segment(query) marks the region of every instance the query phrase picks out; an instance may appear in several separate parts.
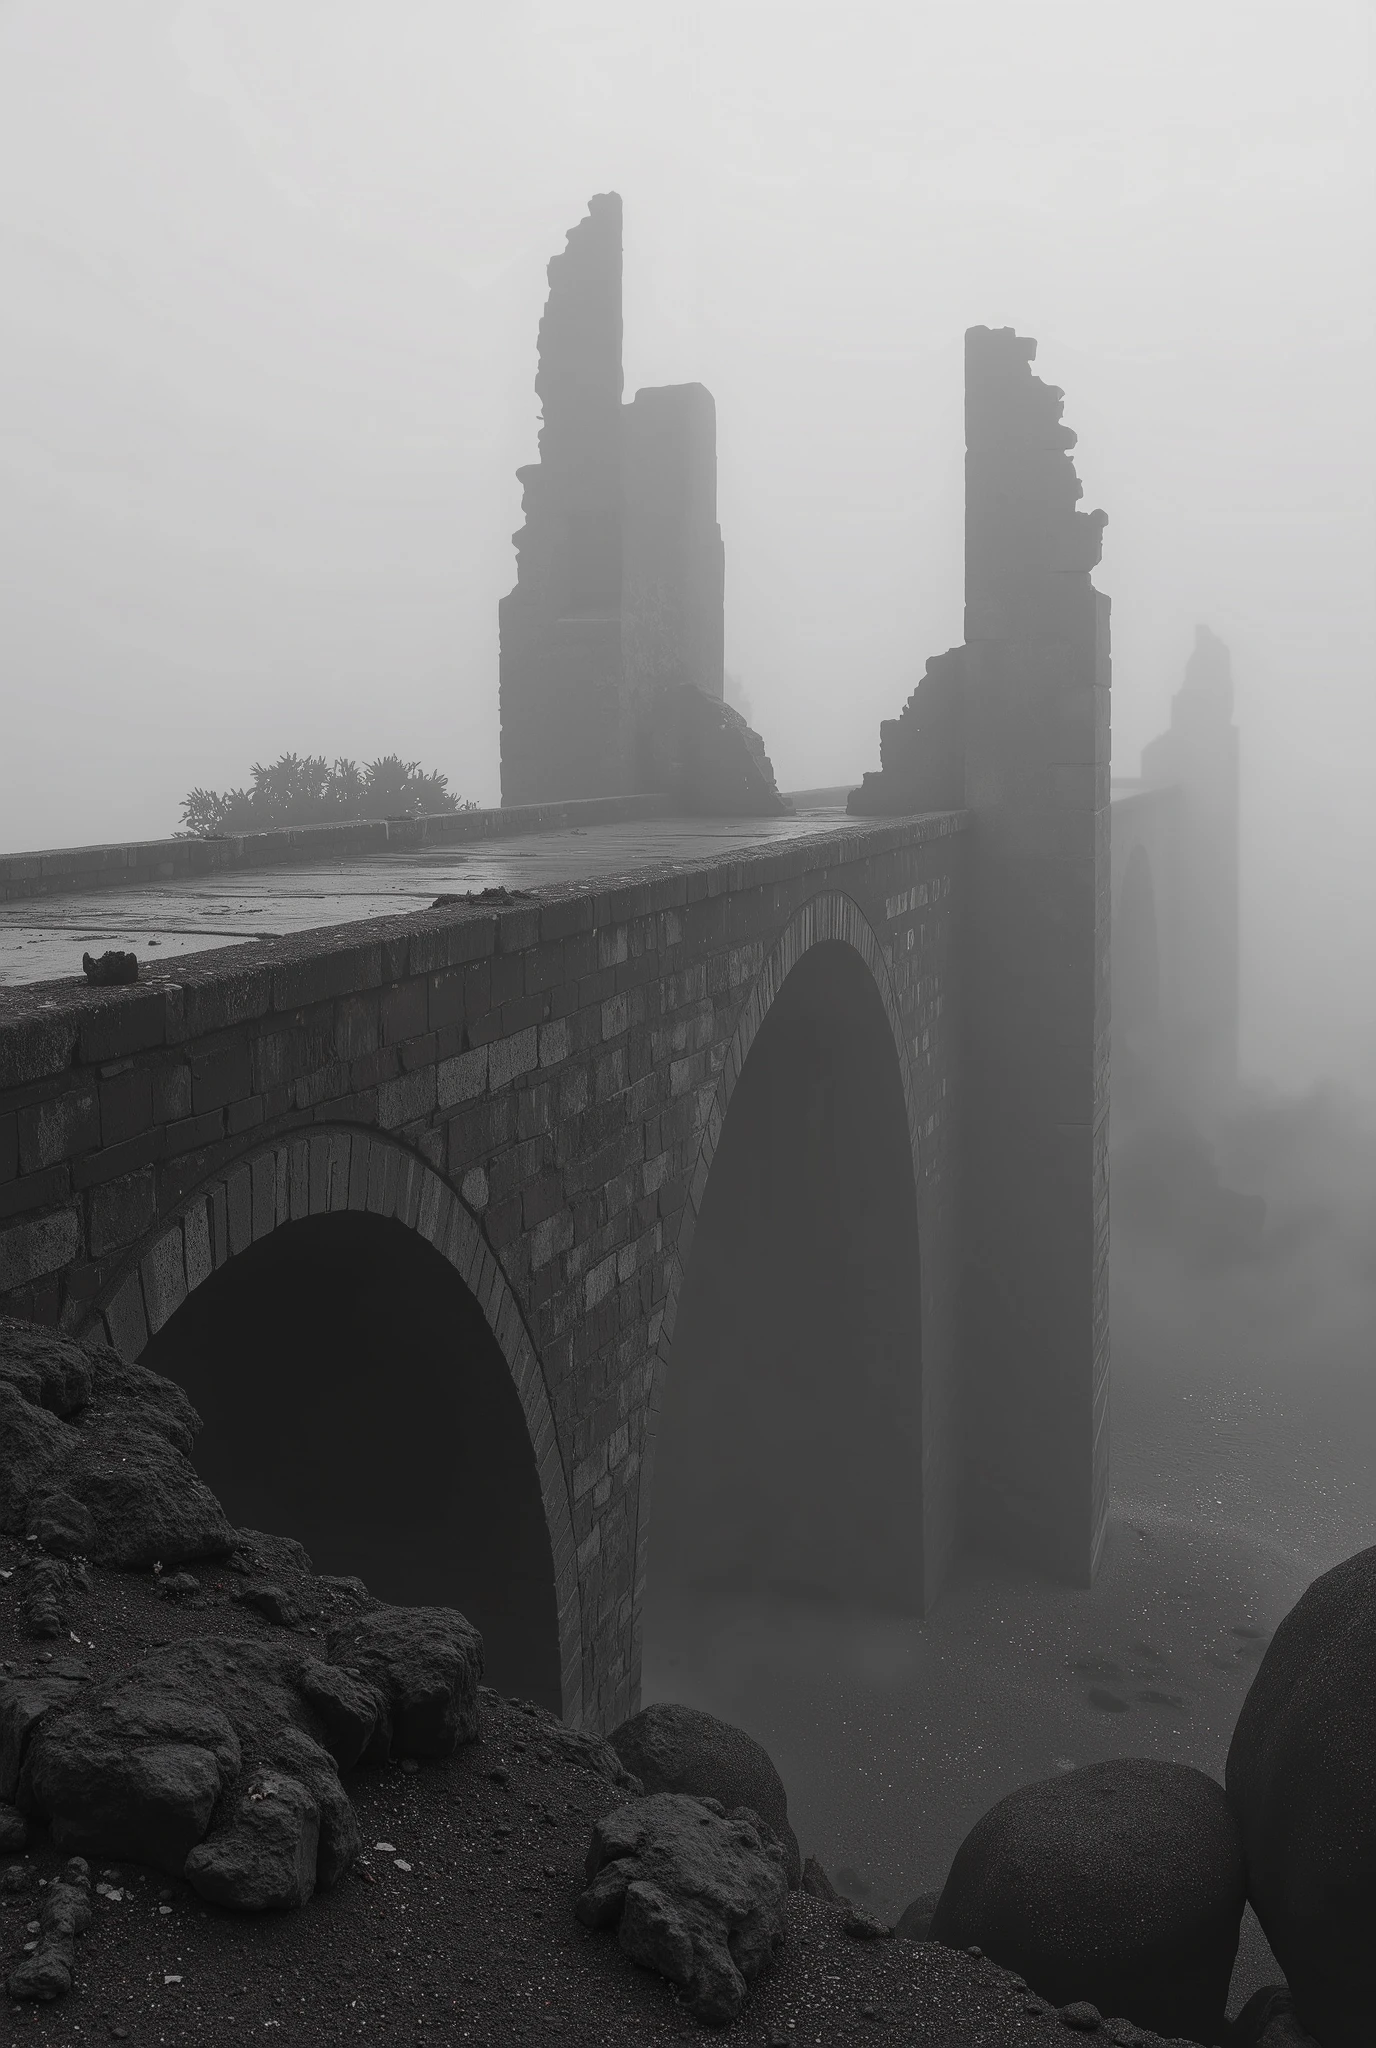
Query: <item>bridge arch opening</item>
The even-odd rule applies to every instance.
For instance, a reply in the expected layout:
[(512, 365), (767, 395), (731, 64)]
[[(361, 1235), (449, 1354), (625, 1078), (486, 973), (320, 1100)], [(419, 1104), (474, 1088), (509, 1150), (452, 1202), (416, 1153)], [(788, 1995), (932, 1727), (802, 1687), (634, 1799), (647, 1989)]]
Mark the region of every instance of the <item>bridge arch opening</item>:
[(345, 1211), (284, 1224), (227, 1262), (184, 1301), (143, 1351), (142, 1362), (182, 1384), (205, 1421), (194, 1461), (236, 1524), (294, 1536), (307, 1545), (318, 1571), (357, 1574), (377, 1596), (407, 1604), (444, 1604), (459, 1607), (483, 1634), (488, 1683), (561, 1711), (559, 1636), (551, 1547), (529, 1429), (505, 1359), (476, 1299), (456, 1269), (422, 1237), (399, 1221)]
[(849, 943), (826, 939), (809, 947), (784, 980), (745, 1057), (707, 1179), (680, 1293), (656, 1430), (647, 1552), (647, 1654), (658, 1656), (677, 1599), (704, 1593), (801, 1594), (891, 1612), (922, 1611), (920, 1298), (914, 1162), (898, 1050), (871, 967)]

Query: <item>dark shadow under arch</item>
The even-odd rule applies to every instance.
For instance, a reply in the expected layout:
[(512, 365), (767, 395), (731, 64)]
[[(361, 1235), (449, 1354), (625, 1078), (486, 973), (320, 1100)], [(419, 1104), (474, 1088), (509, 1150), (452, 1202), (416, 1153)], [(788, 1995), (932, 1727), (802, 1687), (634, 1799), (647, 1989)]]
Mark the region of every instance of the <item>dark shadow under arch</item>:
[(811, 945), (788, 971), (751, 1044), (730, 1100), (700, 1206), (678, 1305), (658, 1418), (648, 1536), (647, 1598), (651, 1619), (659, 1597), (694, 1588), (813, 1592), (892, 1610), (920, 1612), (922, 1580), (920, 1301), (913, 1155), (900, 1065), (892, 1028), (870, 966), (850, 944), (827, 939)]
[(187, 1297), (145, 1349), (142, 1362), (182, 1383), (206, 1422), (194, 1460), (235, 1523), (298, 1536), (323, 1572), (357, 1573), (380, 1598), (459, 1606), (482, 1632), (489, 1683), (560, 1711), (560, 1652), (552, 1560), (535, 1459), (519, 1395), (479, 1304), (451, 1264), (420, 1236), (395, 1220), (345, 1211), (285, 1224), (229, 1262)]

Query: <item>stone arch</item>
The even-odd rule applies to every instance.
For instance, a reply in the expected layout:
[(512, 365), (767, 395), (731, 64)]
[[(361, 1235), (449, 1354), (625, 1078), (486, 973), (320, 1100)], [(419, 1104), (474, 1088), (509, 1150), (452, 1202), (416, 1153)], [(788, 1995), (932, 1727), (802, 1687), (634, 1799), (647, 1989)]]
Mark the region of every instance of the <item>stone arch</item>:
[(770, 950), (741, 1009), (702, 1130), (675, 1246), (660, 1328), (650, 1365), (637, 1504), (636, 1583), (632, 1661), (633, 1687), (638, 1698), (656, 1439), (680, 1298), (712, 1166), (725, 1128), (727, 1113), (751, 1049), (793, 970), (817, 945), (840, 942), (858, 956), (879, 999), (892, 1043), (904, 1107), (914, 1199), (920, 1183), (920, 1126), (906, 1035), (883, 946), (860, 905), (848, 893), (829, 891), (818, 894), (795, 913)]
[(124, 1356), (135, 1359), (193, 1291), (251, 1245), (289, 1223), (350, 1211), (396, 1221), (429, 1243), (457, 1273), (481, 1309), (517, 1392), (533, 1452), (553, 1564), (563, 1714), (571, 1725), (581, 1724), (583, 1655), (581, 1605), (569, 1493), (543, 1370), (514, 1295), (474, 1216), (441, 1176), (424, 1159), (390, 1137), (358, 1128), (324, 1126), (264, 1143), (212, 1176), (146, 1236), (92, 1310), (85, 1330), (104, 1334)]

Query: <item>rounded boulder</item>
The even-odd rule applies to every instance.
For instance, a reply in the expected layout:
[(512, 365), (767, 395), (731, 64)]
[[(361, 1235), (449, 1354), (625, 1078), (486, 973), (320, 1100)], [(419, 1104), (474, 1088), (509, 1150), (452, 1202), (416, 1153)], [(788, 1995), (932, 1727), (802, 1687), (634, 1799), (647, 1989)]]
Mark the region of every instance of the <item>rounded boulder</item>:
[(1235, 1727), (1226, 1768), (1227, 1793), (1241, 1828), (1251, 1903), (1287, 1980), (1299, 2020), (1328, 2048), (1367, 2048), (1373, 2037), (1371, 1957), (1376, 1915), (1376, 1549), (1364, 1550), (1315, 1580), (1280, 1624), (1258, 1669)]
[(1127, 1758), (1091, 1765), (1019, 1789), (998, 1802), (973, 1828), (957, 1853), (931, 1922), (930, 1938), (963, 1950), (976, 1946), (994, 1961), (1022, 1976), (1037, 1994), (1061, 2008), (1081, 2002), (1160, 2033), (1210, 2044), (1221, 2039), (1245, 1896), (1241, 1838), (1221, 1786), (1196, 1769), (1152, 1759)]
[(672, 1793), (715, 1799), (728, 1811), (738, 1807), (749, 1807), (777, 1838), (784, 1852), (784, 1868), (790, 1890), (799, 1888), (802, 1866), (798, 1843), (788, 1820), (786, 1791), (777, 1770), (765, 1749), (744, 1731), (703, 1710), (666, 1702), (654, 1703), (618, 1726), (608, 1738), (626, 1770), (641, 1780), (646, 1794)]

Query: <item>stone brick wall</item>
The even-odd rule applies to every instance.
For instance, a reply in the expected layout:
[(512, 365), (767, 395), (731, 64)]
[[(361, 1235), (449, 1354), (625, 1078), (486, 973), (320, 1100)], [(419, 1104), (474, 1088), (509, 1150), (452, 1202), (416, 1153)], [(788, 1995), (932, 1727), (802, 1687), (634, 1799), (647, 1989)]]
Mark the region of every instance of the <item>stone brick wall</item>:
[(0, 992), (0, 1309), (106, 1333), (133, 1356), (192, 1290), (252, 1242), (298, 1219), (344, 1208), (395, 1218), (433, 1243), (472, 1288), (501, 1346), (526, 1412), (554, 1556), (565, 1708), (571, 1718), (606, 1727), (630, 1710), (638, 1695), (639, 1626), (658, 1394), (671, 1367), (674, 1312), (697, 1211), (735, 1083), (758, 1027), (794, 962), (823, 938), (851, 944), (874, 977), (890, 1024), (913, 1152), (921, 1252), (924, 1553), (932, 1595), (955, 1547), (962, 1470), (956, 1304), (960, 1257), (961, 994), (958, 941), (965, 900), (963, 819), (956, 813), (869, 826), (592, 890), (555, 889), (501, 911), (456, 906), (175, 961), (155, 979), (108, 991), (67, 983)]
[(1082, 491), (1071, 455), (1077, 436), (1061, 422), (1063, 394), (1031, 374), (1037, 343), (1008, 329), (966, 332), (966, 593), (964, 645), (935, 658), (898, 718), (881, 724), (881, 764), (847, 800), (851, 815), (887, 816), (960, 803), (970, 817), (970, 872), (963, 980), (970, 1105), (964, 1148), (968, 1269), (961, 1345), (969, 1459), (963, 1505), (967, 1540), (1084, 1582), (1097, 1567), (1108, 1507), (1108, 1195), (1110, 839), (1109, 600), (1091, 585), (1107, 515), (1077, 510)]

